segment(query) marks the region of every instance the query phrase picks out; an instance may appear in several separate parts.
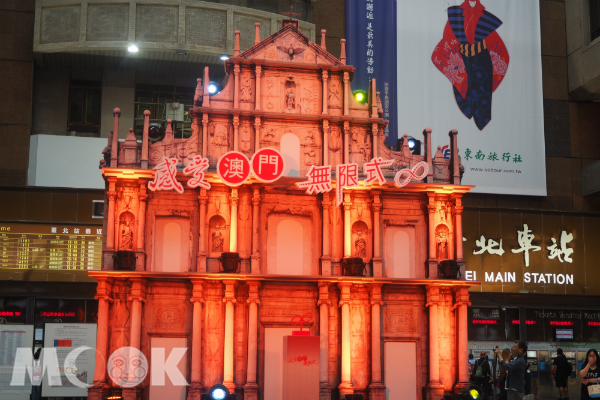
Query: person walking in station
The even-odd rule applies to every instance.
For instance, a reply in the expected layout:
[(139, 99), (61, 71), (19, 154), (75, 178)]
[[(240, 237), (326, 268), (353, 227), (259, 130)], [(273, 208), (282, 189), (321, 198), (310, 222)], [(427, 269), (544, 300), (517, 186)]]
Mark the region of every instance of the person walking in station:
[(473, 379), (476, 385), (480, 386), (483, 390), (484, 395), (484, 399), (487, 397), (490, 391), (490, 378), (491, 374), (490, 363), (488, 362), (487, 351), (481, 351), (479, 359), (475, 361)]

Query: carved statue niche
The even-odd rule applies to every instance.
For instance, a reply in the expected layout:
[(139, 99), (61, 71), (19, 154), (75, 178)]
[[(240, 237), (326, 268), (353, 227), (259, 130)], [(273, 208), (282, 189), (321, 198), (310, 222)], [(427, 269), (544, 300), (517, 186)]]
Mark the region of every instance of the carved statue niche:
[(367, 257), (367, 244), (366, 240), (368, 239), (368, 228), (365, 222), (361, 221), (356, 221), (352, 226), (352, 238), (354, 246), (353, 251), (353, 257), (362, 257), (363, 259)]
[(119, 244), (119, 250), (133, 250), (133, 239), (134, 235), (133, 231), (135, 222), (135, 217), (131, 212), (127, 211), (121, 214), (119, 220), (119, 233), (120, 237)]
[(447, 226), (443, 224), (439, 224), (436, 228), (436, 257), (438, 261), (445, 260), (449, 258), (449, 230)]
[(226, 226), (226, 222), (223, 217), (219, 215), (215, 215), (210, 219), (209, 224), (210, 249), (211, 253), (221, 253), (225, 251), (225, 242)]

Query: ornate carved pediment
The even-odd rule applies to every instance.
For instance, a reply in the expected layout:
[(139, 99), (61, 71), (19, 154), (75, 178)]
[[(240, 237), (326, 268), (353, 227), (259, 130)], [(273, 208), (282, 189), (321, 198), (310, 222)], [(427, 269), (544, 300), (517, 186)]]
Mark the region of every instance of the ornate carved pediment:
[(341, 61), (319, 46), (309, 41), (309, 38), (292, 25), (288, 25), (258, 44), (241, 53), (239, 57), (247, 59), (263, 59), (271, 61), (306, 63), (312, 64), (316, 63), (330, 65), (341, 65)]

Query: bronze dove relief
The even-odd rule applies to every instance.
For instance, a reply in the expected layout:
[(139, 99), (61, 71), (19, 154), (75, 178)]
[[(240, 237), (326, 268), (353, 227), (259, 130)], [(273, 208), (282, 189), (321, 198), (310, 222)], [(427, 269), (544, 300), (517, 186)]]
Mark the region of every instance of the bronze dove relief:
[(277, 46), (277, 48), (281, 51), (285, 53), (287, 53), (290, 58), (290, 60), (293, 60), (294, 56), (295, 55), (302, 54), (300, 53), (304, 52), (305, 48), (299, 48), (301, 47), (295, 48), (293, 47), (293, 43), (290, 43), (289, 47), (281, 46)]

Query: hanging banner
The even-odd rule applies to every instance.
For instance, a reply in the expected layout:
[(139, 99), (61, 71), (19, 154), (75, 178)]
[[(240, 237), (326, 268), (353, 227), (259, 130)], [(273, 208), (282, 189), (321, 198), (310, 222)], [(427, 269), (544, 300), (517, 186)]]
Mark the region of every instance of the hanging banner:
[(397, 0), (398, 106), (399, 131), (419, 138), (424, 128), (431, 127), (433, 148), (448, 144), (448, 131), (458, 129), (458, 145), (462, 163), (465, 167), (462, 184), (475, 186), (473, 192), (546, 196), (546, 186), (539, 3), (535, 0), (507, 0), (502, 2), (486, 0)]
[(346, 0), (346, 41), (347, 63), (355, 68), (353, 80), (351, 86), (353, 90), (361, 90), (368, 92), (370, 79), (376, 79), (376, 89), (380, 94), (383, 110), (383, 118), (390, 122), (384, 131), (387, 145), (395, 145), (398, 138), (397, 122), (396, 71), (396, 56), (393, 50), (396, 46), (396, 0)]

